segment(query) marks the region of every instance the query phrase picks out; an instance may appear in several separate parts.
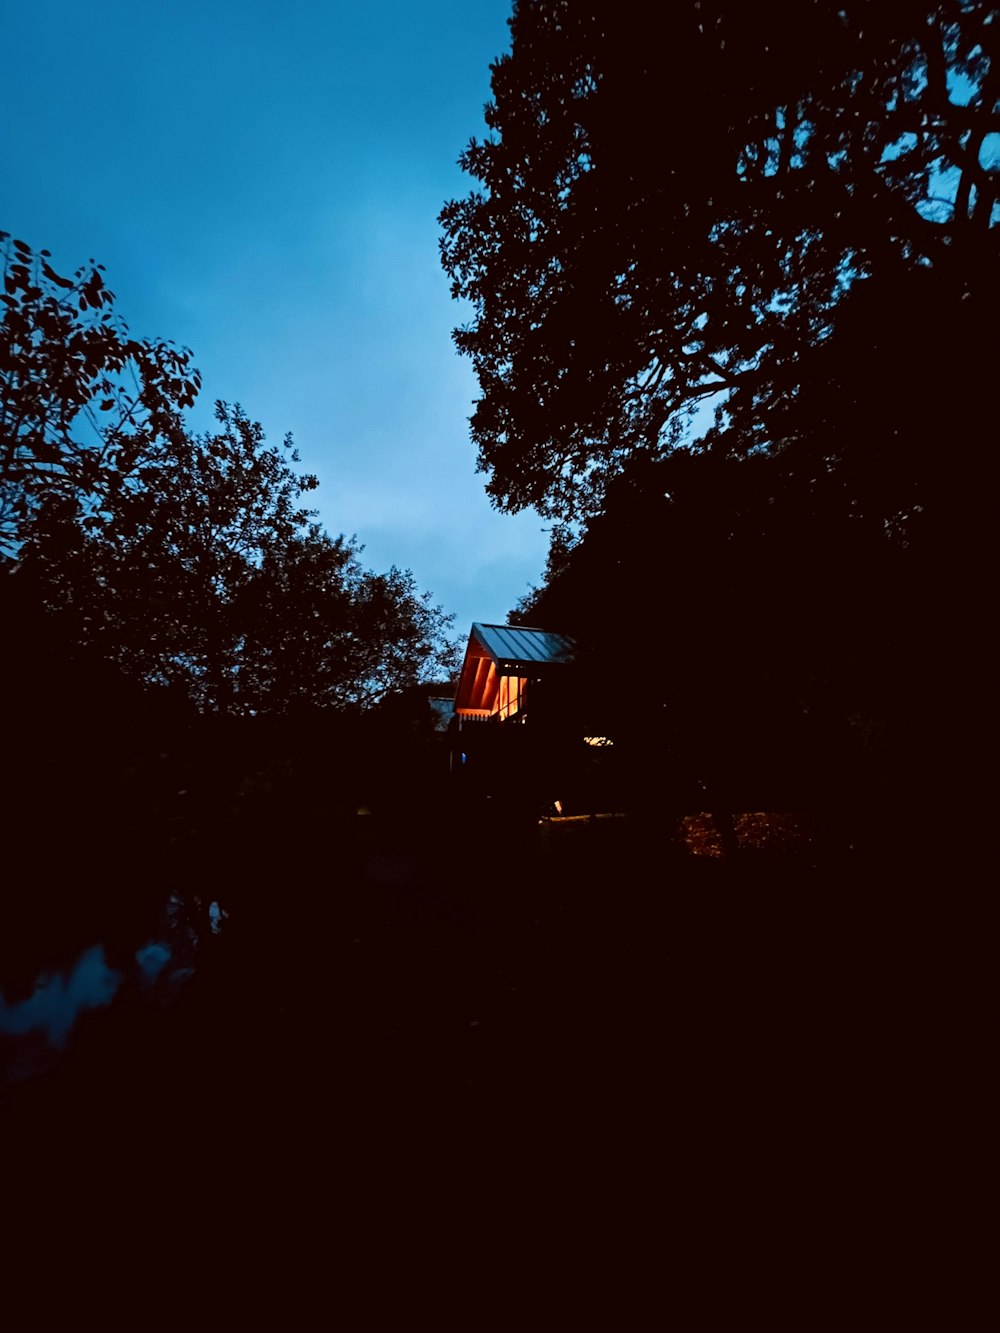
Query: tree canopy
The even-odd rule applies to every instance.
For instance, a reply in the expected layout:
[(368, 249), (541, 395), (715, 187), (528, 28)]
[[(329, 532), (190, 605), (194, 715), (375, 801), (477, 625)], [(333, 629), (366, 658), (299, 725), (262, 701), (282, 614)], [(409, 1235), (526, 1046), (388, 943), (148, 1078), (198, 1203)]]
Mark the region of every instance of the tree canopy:
[[(454, 337), (477, 370), (481, 391), (471, 425), (489, 495), (505, 511), (532, 507), (557, 521), (544, 585), (515, 614), (577, 635), (591, 693), (609, 716), (594, 725), (630, 745), (642, 772), (651, 750), (675, 756), (667, 771), (756, 798), (768, 768), (788, 800), (884, 790), (925, 800), (946, 774), (973, 773), (970, 748), (986, 696), (984, 622), (995, 428), (993, 327), (1000, 298), (1000, 79), (995, 8), (979, 0), (886, 3), (816, 0), (790, 7), (694, 0), (656, 10), (617, 0), (515, 0), (511, 50), (494, 64), (487, 140), (470, 144), (460, 161), (476, 188), (443, 209), (442, 257), (455, 296), (471, 303), (472, 318)], [(640, 694), (609, 688), (627, 661), (643, 663)]]
[(215, 403), (216, 429), (195, 433), (183, 418), (201, 383), (188, 352), (161, 341), (134, 339), (113, 312), (114, 298), (93, 263), (66, 279), (50, 266), (49, 256), (3, 234), (5, 293), (0, 311), (0, 548), (8, 630), (16, 608), (42, 608), (57, 623), (65, 651), (114, 665), (133, 680), (165, 687), (206, 711), (279, 714), (303, 705), (340, 709), (369, 707), (388, 693), (451, 670), (454, 648), (447, 637), (451, 618), (418, 591), (409, 571), (372, 572), (362, 567), (357, 539), (326, 534), (303, 498), (317, 486), (315, 477), (297, 472), (298, 456), (289, 437), (276, 447), (240, 406)]
[(107, 488), (133, 476), (148, 452), (180, 429), (182, 409), (192, 406), (200, 386), (200, 373), (191, 366), (191, 352), (167, 341), (134, 338), (115, 310), (115, 294), (105, 285), (103, 266), (90, 261), (68, 278), (51, 267), (49, 250), (34, 252), (28, 244), (0, 230), (3, 277), (0, 312), (0, 553), (11, 554), (24, 521), (44, 498), (57, 497), (74, 509), (103, 497)]
[[(730, 454), (777, 453), (808, 438), (822, 465), (844, 452), (843, 427), (879, 394), (892, 402), (910, 387), (893, 380), (900, 358), (869, 336), (884, 322), (924, 353), (908, 380), (916, 384), (933, 347), (973, 386), (984, 367), (980, 330), (996, 310), (1000, 119), (995, 11), (981, 0), (909, 4), (815, 0), (790, 8), (708, 0), (662, 7), (652, 24), (646, 7), (618, 0), (517, 0), (510, 23), (513, 49), (494, 64), (487, 141), (472, 141), (460, 160), (477, 189), (443, 210), (442, 256), (455, 295), (472, 302), (473, 320), (455, 333), (458, 348), (473, 359), (482, 392), (471, 423), (489, 493), (499, 507), (567, 518), (598, 509), (608, 481), (637, 456), (660, 457), (711, 427), (706, 444)], [(803, 386), (830, 379), (852, 347), (862, 375), (821, 402)], [(933, 381), (952, 412), (956, 387), (940, 372)]]

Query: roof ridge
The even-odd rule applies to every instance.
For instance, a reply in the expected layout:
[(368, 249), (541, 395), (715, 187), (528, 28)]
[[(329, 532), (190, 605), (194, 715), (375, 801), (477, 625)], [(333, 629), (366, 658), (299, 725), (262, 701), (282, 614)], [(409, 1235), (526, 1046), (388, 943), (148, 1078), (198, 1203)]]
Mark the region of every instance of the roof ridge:
[(483, 628), (514, 630), (525, 632), (530, 632), (551, 634), (555, 634), (561, 637), (570, 637), (559, 631), (552, 630), (536, 626), (528, 626), (515, 624), (495, 622), (473, 622), (474, 625), (478, 625)]

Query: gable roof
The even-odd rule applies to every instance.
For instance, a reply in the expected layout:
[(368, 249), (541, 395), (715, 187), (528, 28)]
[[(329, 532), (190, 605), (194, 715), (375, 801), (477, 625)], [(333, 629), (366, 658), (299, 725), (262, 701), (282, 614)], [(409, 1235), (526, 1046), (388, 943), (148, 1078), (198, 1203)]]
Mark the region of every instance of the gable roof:
[(574, 644), (567, 636), (544, 630), (518, 626), (487, 624), (477, 622), (472, 625), (455, 702), (455, 712), (486, 716), (499, 711), (505, 717), (521, 709), (521, 685), (515, 685), (511, 696), (509, 678), (524, 679), (544, 674), (573, 660)]
[(540, 629), (516, 626), (476, 623), (471, 626), (470, 647), (476, 638), (497, 665), (498, 670), (513, 671), (519, 666), (544, 664), (565, 663), (573, 658), (574, 642), (567, 636)]

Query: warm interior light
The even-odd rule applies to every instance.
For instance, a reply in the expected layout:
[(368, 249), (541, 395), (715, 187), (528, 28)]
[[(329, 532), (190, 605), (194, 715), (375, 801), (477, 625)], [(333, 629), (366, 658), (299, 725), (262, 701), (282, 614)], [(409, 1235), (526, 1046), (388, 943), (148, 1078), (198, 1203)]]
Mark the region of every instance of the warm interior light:
[(511, 717), (524, 708), (524, 699), (527, 683), (527, 678), (506, 675), (500, 677), (498, 700), (495, 711), (498, 712), (501, 720)]
[(613, 739), (602, 736), (585, 736), (583, 739), (586, 744), (597, 747), (608, 747), (614, 744)]

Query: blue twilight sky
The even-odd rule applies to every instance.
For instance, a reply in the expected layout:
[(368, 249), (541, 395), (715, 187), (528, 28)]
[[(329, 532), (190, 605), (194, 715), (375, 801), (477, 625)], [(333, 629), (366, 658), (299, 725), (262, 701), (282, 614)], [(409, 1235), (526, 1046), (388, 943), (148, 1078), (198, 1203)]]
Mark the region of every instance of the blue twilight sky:
[(192, 348), (204, 382), (193, 424), (208, 427), (215, 398), (241, 403), (275, 441), (291, 430), (306, 469), (321, 478), (314, 500), (329, 531), (357, 533), (370, 568), (411, 567), (419, 586), (457, 615), (456, 632), (475, 620), (498, 621), (541, 574), (548, 541), (535, 514), (499, 516), (486, 500), (467, 426), (477, 388), (470, 365), (454, 351), (449, 332), (470, 313), (451, 300), (438, 257), (437, 215), (445, 201), (472, 188), (455, 163), (471, 136), (483, 136), (490, 62), (509, 47), (510, 0), (367, 0), (167, 0), (0, 0), (0, 228), (52, 253), (55, 268), (68, 273), (90, 257), (103, 263), (120, 312), (136, 335), (165, 337)]

